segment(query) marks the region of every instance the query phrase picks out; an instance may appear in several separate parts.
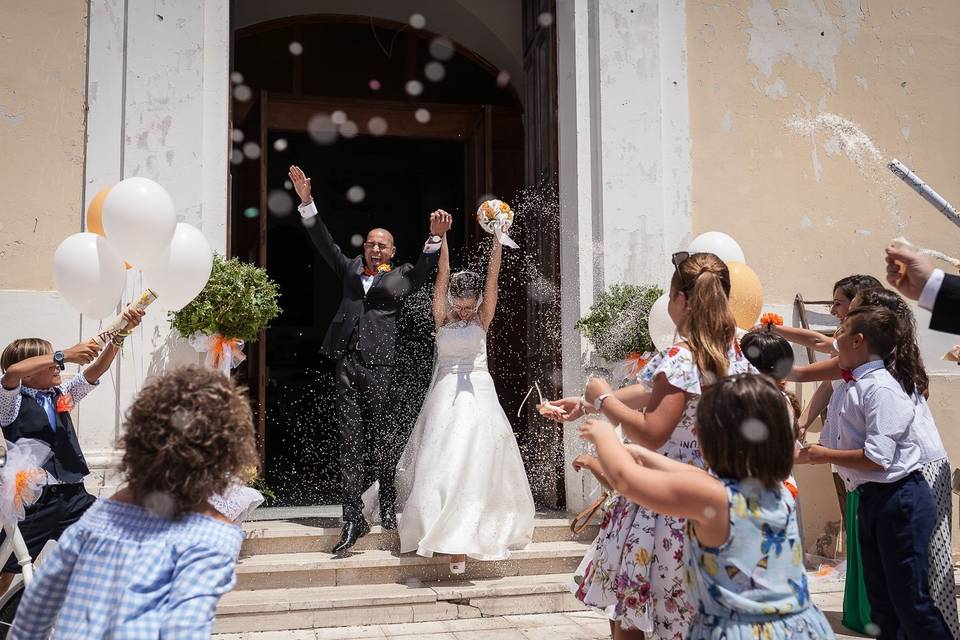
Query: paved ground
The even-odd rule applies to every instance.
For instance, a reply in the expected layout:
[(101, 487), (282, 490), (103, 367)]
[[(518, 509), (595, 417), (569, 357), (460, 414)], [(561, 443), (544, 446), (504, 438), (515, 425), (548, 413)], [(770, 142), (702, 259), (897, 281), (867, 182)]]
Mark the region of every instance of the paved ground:
[[(265, 632), (249, 632), (241, 634), (222, 634), (214, 636), (215, 640), (352, 640), (356, 639), (425, 640), (598, 640), (610, 638), (608, 622), (596, 614), (584, 611), (572, 613), (556, 613), (442, 621), (405, 624), (346, 627), (299, 631)], [(812, 586), (812, 597), (828, 617), (838, 633), (837, 638), (845, 640), (864, 637), (849, 632), (839, 633), (842, 629), (839, 624), (842, 601), (842, 582)]]

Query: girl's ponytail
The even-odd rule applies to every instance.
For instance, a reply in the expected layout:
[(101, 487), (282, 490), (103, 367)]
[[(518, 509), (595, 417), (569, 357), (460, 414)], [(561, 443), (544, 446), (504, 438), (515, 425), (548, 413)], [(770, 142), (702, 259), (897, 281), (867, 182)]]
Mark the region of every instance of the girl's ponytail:
[(689, 343), (696, 363), (706, 383), (710, 384), (727, 376), (729, 365), (728, 353), (736, 334), (736, 322), (729, 304), (730, 279), (728, 267), (712, 253), (698, 253), (690, 256), (679, 265), (678, 272), (674, 274), (674, 287), (687, 295), (689, 310), (685, 337)]

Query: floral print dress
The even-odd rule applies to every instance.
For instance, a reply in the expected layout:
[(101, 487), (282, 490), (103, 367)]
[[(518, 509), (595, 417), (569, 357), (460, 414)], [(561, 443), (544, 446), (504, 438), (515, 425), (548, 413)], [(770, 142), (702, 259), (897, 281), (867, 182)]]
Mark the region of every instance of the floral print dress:
[[(634, 504), (618, 495), (603, 514), (600, 532), (574, 575), (572, 590), (575, 596), (587, 606), (603, 612), (625, 630), (641, 630), (653, 638), (676, 640), (684, 639), (694, 611), (685, 591), (683, 555), (685, 520), (655, 513)], [(671, 385), (687, 393), (684, 412), (669, 441), (657, 451), (670, 458), (700, 467), (704, 466), (694, 429), (697, 406), (701, 392), (701, 378), (692, 353), (687, 347), (674, 346), (653, 358), (638, 376), (639, 381), (651, 388), (657, 375), (664, 375)], [(727, 353), (730, 364), (728, 374), (756, 372), (735, 344)]]
[(737, 481), (722, 479), (727, 491), (731, 532), (726, 543), (716, 548), (701, 545), (689, 526), (685, 552), (687, 591), (697, 610), (688, 635), (689, 640), (818, 640), (835, 638), (830, 625), (820, 610), (811, 602), (807, 578), (802, 560), (803, 552), (800, 540), (795, 499), (786, 487), (766, 488), (756, 481)]

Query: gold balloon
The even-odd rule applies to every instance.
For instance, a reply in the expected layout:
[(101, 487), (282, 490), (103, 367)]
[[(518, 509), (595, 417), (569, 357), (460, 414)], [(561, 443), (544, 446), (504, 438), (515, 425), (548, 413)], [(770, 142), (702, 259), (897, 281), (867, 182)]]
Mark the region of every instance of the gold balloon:
[(88, 207), (86, 221), (86, 231), (105, 237), (105, 233), (102, 221), (102, 207), (111, 187), (106, 187), (97, 193)]
[(730, 273), (731, 290), (729, 301), (731, 309), (735, 317), (737, 326), (743, 329), (748, 330), (755, 325), (763, 306), (763, 291), (761, 281), (754, 271), (744, 263), (730, 261), (726, 263)]

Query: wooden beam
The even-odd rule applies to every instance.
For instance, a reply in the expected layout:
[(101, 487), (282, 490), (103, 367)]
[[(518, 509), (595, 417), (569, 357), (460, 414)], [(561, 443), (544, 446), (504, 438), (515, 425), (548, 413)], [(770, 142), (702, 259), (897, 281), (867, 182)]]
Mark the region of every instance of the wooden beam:
[[(384, 118), (387, 122), (386, 137), (397, 137), (442, 140), (463, 141), (465, 131), (470, 131), (477, 118), (483, 116), (483, 107), (479, 105), (433, 104), (414, 104), (386, 101), (372, 101), (346, 98), (340, 99), (335, 98), (311, 99), (271, 95), (264, 115), (266, 126), (269, 130), (307, 131), (310, 118), (318, 114), (331, 114), (338, 109), (346, 112), (348, 119), (356, 123), (361, 135), (368, 135), (367, 124), (374, 117)], [(416, 120), (415, 113), (420, 108), (426, 108), (430, 114), (430, 121), (422, 124)]]

